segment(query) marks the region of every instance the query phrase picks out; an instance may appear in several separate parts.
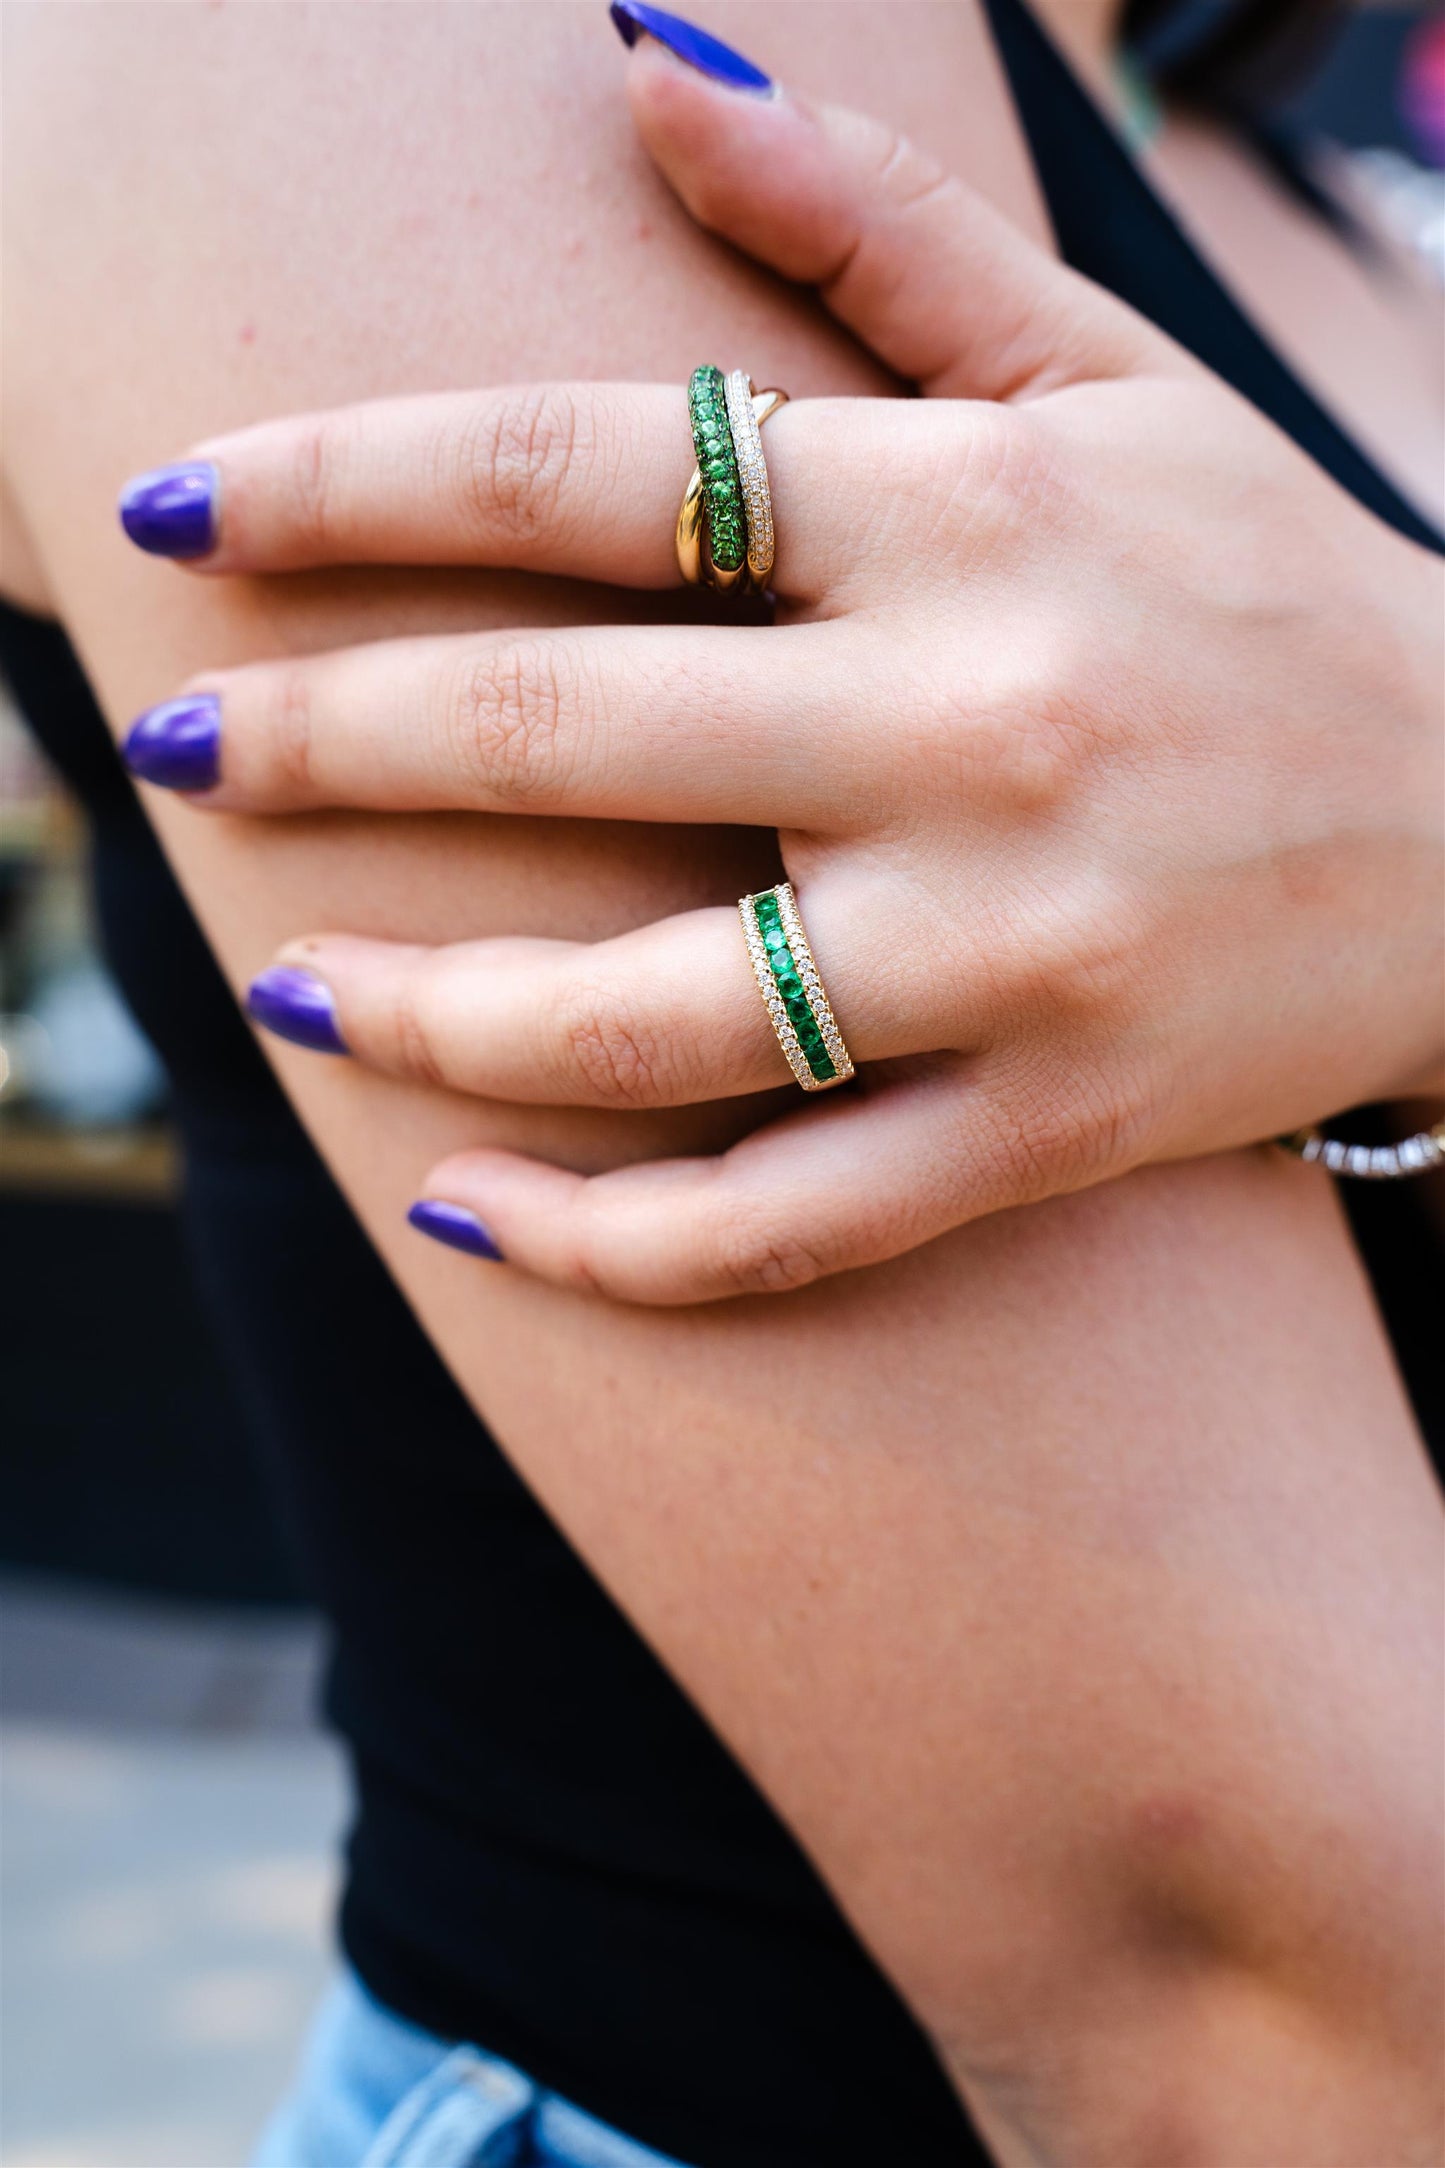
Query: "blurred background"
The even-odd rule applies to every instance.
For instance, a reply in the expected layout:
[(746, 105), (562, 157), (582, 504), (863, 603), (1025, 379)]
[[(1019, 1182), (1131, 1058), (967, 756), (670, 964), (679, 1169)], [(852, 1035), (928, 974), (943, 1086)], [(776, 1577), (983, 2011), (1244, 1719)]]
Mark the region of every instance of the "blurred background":
[[(240, 2168), (259, 2117), (278, 2090), (325, 1968), (333, 1858), (345, 1816), (339, 1769), (314, 1719), (321, 1638), (295, 1581), (233, 1389), (192, 1287), (163, 1074), (115, 992), (92, 933), (84, 828), (0, 688), (0, 1715), (0, 2162), (7, 2168)], [(1310, 83), (1277, 107), (1277, 125), (1307, 142), (1323, 188), (1380, 223), (1445, 291), (1445, 17), (1415, 8), (1370, 7), (1356, 14)], [(165, 1361), (149, 1359), (163, 1318)]]

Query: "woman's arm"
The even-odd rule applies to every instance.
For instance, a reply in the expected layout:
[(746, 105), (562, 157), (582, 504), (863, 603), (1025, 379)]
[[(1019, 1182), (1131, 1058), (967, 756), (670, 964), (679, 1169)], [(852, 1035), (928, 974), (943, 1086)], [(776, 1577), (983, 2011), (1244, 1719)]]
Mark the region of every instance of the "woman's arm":
[[(591, 1166), (726, 1135), (735, 1114), (614, 1118), (473, 1106), (283, 1053), (281, 1074), (436, 1342), (541, 1495), (796, 1826), (1011, 2157), (1322, 2160), (1424, 2156), (1433, 2068), (1430, 1790), (1439, 1759), (1433, 1499), (1371, 1306), (1328, 1194), (1307, 1175), (1253, 1158), (1168, 1170), (995, 1222), (789, 1302), (663, 1316), (614, 1309), (426, 1253), (400, 1226), (420, 1172), (456, 1146), (490, 1140)], [(220, 588), (129, 560), (110, 513), (116, 479), (195, 438), (269, 413), (418, 388), (592, 373), (681, 380), (699, 353), (726, 353), (799, 392), (874, 388), (878, 376), (798, 303), (697, 239), (646, 175), (628, 135), (600, 9), (19, 10), (11, 17), (5, 452), (56, 606), (73, 629), (117, 725), (198, 668), (389, 633), (586, 617), (614, 600), (500, 577), (353, 575)], [(326, 923), (426, 941), (516, 930), (590, 937), (759, 884), (771, 860), (760, 840), (453, 818), (193, 822), (171, 807), (157, 823), (237, 984), (297, 930)], [(972, 10), (804, 7), (726, 21), (785, 77), (890, 114), (1026, 218), (1032, 201)]]
[[(137, 772), (206, 811), (473, 810), (773, 825), (848, 1039), (815, 1012), (785, 941), (758, 985), (732, 908), (681, 913), (610, 941), (412, 944), (302, 935), (251, 991), (251, 1012), (281, 1035), (490, 1099), (658, 1109), (762, 1091), (794, 1060), (806, 1088), (861, 1076), (850, 1093), (761, 1125), (727, 1153), (587, 1175), (488, 1150), (433, 1173), (418, 1221), (564, 1284), (669, 1305), (785, 1288), (894, 1255), (970, 1219), (1171, 1159), (1287, 1134), (1344, 1106), (1412, 1095), (1443, 1070), (1442, 564), (1370, 515), (1216, 376), (863, 115), (722, 88), (649, 47), (632, 64), (633, 101), (678, 192), (762, 260), (810, 278), (838, 317), (928, 397), (795, 402), (769, 421), (766, 459), (783, 512), (769, 571), (779, 622), (374, 642), (316, 660), (212, 675), (138, 720), (123, 750)], [(125, 516), (141, 537), (220, 575), (374, 560), (477, 561), (675, 589), (672, 524), (689, 442), (681, 387), (590, 383), (375, 402), (230, 435), (127, 490)], [(472, 451), (519, 430), (552, 449), (525, 487), (477, 489)]]

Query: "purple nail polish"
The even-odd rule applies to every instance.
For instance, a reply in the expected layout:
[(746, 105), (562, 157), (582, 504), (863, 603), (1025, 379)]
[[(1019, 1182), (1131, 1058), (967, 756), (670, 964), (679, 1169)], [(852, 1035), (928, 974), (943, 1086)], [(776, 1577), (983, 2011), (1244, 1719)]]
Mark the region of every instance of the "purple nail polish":
[(470, 1255), (493, 1261), (504, 1261), (502, 1251), (477, 1215), (464, 1208), (438, 1200), (424, 1199), (412, 1205), (407, 1214), (409, 1225), (440, 1243)]
[(340, 1033), (333, 995), (323, 981), (310, 972), (296, 967), (281, 965), (269, 967), (252, 982), (244, 1003), (251, 1018), (272, 1034), (313, 1051), (343, 1055), (349, 1052)]
[(211, 789), (219, 780), (221, 723), (220, 701), (215, 695), (205, 694), (172, 700), (147, 710), (134, 721), (121, 746), (121, 757), (129, 772), (141, 780), (171, 790), (195, 792)]
[(768, 76), (733, 48), (679, 16), (637, 0), (612, 0), (610, 15), (622, 39), (631, 47), (643, 33), (652, 37), (688, 65), (728, 87), (759, 93), (771, 92), (775, 87)]
[(118, 504), (121, 523), (130, 540), (146, 552), (173, 559), (194, 559), (208, 554), (215, 547), (219, 490), (219, 470), (211, 462), (192, 462), (166, 466), (132, 478), (124, 487)]

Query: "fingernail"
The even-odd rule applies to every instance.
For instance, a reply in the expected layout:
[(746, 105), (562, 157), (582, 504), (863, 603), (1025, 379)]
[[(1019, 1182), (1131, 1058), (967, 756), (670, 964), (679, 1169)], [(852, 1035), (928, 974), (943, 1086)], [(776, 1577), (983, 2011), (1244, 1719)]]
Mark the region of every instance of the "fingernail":
[(335, 1054), (348, 1054), (337, 1020), (334, 997), (323, 981), (307, 970), (281, 965), (267, 968), (251, 983), (244, 1005), (251, 1018), (272, 1034), (313, 1051)]
[(132, 478), (124, 487), (118, 504), (121, 523), (130, 540), (146, 552), (173, 559), (190, 559), (206, 555), (215, 547), (220, 473), (212, 462), (193, 462), (166, 466)]
[(610, 15), (624, 42), (632, 47), (643, 34), (651, 36), (689, 66), (729, 87), (756, 92), (771, 92), (775, 86), (770, 78), (750, 61), (716, 37), (676, 15), (636, 0), (612, 0)]
[(135, 720), (121, 745), (121, 757), (130, 774), (165, 789), (193, 792), (211, 789), (219, 779), (221, 720), (219, 699), (208, 694), (176, 699), (148, 709)]
[(409, 1224), (418, 1231), (442, 1244), (474, 1256), (494, 1261), (504, 1261), (503, 1253), (481, 1220), (470, 1210), (438, 1200), (424, 1199), (413, 1204), (407, 1214)]

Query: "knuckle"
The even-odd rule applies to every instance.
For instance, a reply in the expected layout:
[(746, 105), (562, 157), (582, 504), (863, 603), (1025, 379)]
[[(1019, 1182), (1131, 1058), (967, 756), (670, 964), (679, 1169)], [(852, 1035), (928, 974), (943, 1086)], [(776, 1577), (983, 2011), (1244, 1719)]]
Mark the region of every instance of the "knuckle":
[[(906, 223), (922, 212), (932, 213), (940, 202), (946, 205), (951, 197), (965, 198), (963, 186), (930, 154), (923, 151), (908, 136), (882, 122), (854, 120), (856, 153), (867, 177), (864, 194), (882, 204), (887, 217)], [(859, 230), (819, 287), (825, 298), (837, 292), (873, 253)], [(726, 207), (719, 201), (719, 224)]]
[(1055, 432), (1024, 406), (978, 401), (958, 403), (951, 420), (954, 436), (951, 456), (940, 459), (935, 446), (920, 440), (904, 460), (896, 478), (907, 499), (913, 532), (909, 542), (925, 561), (936, 559), (947, 568), (948, 580), (1017, 579), (1019, 569), (1048, 549), (1057, 531), (1082, 517), (1068, 453)]
[(321, 560), (330, 556), (338, 541), (338, 480), (352, 457), (351, 419), (344, 410), (305, 418), (297, 424), (297, 437), (289, 472), (289, 524), (304, 554)]
[(312, 678), (307, 666), (299, 662), (279, 666), (274, 675), (268, 704), (270, 753), (275, 782), (286, 791), (302, 798), (310, 795), (315, 783), (315, 720)]
[(558, 997), (552, 1024), (562, 1067), (574, 1086), (580, 1082), (587, 1103), (626, 1108), (652, 1107), (670, 1102), (671, 1071), (660, 1040), (626, 999), (596, 987), (569, 988)]
[(971, 409), (965, 474), (972, 515), (995, 540), (1037, 539), (1064, 518), (1072, 496), (1067, 467), (1055, 432), (1025, 406), (992, 403)]
[(570, 483), (584, 451), (579, 403), (564, 387), (543, 385), (510, 389), (494, 400), (482, 402), (455, 442), (455, 472), (445, 477), (481, 537), (529, 545), (549, 536), (555, 540), (564, 523)]
[(1032, 1077), (1014, 1091), (1003, 1128), (1002, 1157), (1012, 1193), (1020, 1201), (1030, 1201), (1079, 1187), (1096, 1172), (1091, 1150), (1092, 1130), (1091, 1095), (1074, 1080)]
[[(900, 740), (915, 747), (932, 770), (952, 778), (963, 801), (987, 813), (1013, 818), (1057, 814), (1081, 799), (1092, 785), (1101, 758), (1116, 749), (1125, 722), (1098, 688), (1100, 674), (1087, 644), (1065, 628), (1037, 628), (1026, 653), (1011, 658), (1005, 666), (976, 671), (969, 658), (949, 649), (938, 662), (917, 661), (908, 684), (897, 697)], [(915, 781), (911, 770), (899, 769), (900, 788)]]
[(1062, 1064), (1052, 1058), (1030, 1064), (1022, 1074), (1016, 1074), (1003, 1094), (999, 1149), (1005, 1179), (1013, 1201), (1025, 1202), (1080, 1188), (1127, 1171), (1144, 1157), (1151, 1118), (1147, 1091), (1142, 1081), (1122, 1076), (1116, 1062)]
[(1091, 683), (1092, 668), (1069, 638), (1040, 634), (1027, 657), (985, 688), (976, 711), (965, 728), (973, 788), (983, 787), (994, 801), (1022, 814), (1059, 811), (1085, 788), (1110, 732)]
[(1033, 900), (1014, 920), (1016, 983), (1038, 1025), (1053, 1034), (1062, 1026), (1104, 1024), (1117, 1035), (1133, 1024), (1145, 1001), (1149, 958), (1159, 938), (1148, 909), (1127, 890), (1095, 879), (1084, 888), (1061, 886)]
[(961, 184), (937, 158), (921, 149), (904, 133), (884, 127), (880, 129), (875, 154), (875, 187), (893, 212), (904, 217), (915, 213), (921, 208), (956, 197), (962, 200), (966, 194)]
[(951, 545), (954, 560), (976, 573), (993, 572), (1015, 577), (1020, 565), (1049, 555), (1060, 535), (1076, 535), (1087, 522), (1086, 480), (1080, 472), (1077, 457), (1058, 428), (1028, 405), (973, 401), (961, 409), (958, 419), (959, 457), (935, 469), (946, 541)]
[(479, 648), (460, 665), (446, 707), (445, 754), (452, 770), (483, 799), (501, 799), (511, 807), (552, 797), (560, 782), (559, 751), (565, 702), (563, 660), (555, 641), (509, 641)]
[(395, 997), (392, 1020), (395, 1051), (399, 1067), (406, 1076), (434, 1088), (447, 1088), (453, 1083), (449, 1063), (445, 1060), (437, 1031), (437, 981), (430, 963), (423, 963), (404, 974)]
[(714, 1236), (714, 1271), (717, 1282), (731, 1295), (774, 1294), (797, 1291), (823, 1277), (831, 1269), (822, 1254), (788, 1229), (744, 1216), (725, 1215), (720, 1221)]

